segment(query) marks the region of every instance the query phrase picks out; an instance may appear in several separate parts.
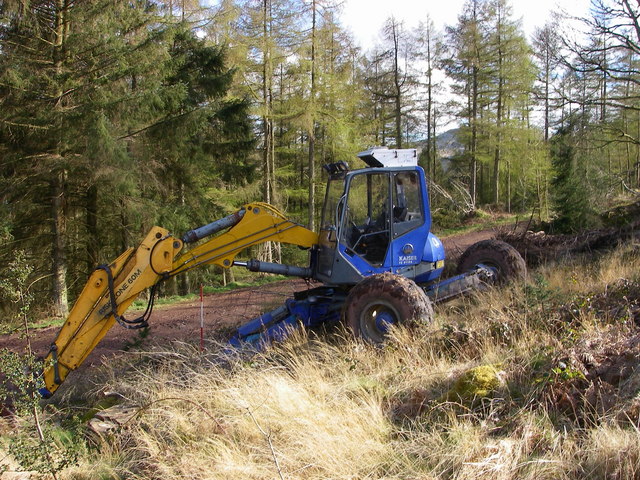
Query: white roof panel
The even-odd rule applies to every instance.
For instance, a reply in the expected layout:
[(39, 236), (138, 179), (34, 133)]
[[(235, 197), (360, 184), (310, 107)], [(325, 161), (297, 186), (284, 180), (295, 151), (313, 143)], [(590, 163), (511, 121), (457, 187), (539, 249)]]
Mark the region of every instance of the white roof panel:
[(359, 153), (356, 155), (368, 164), (371, 167), (397, 167), (418, 166), (418, 157), (416, 149), (390, 149), (387, 147), (375, 147)]

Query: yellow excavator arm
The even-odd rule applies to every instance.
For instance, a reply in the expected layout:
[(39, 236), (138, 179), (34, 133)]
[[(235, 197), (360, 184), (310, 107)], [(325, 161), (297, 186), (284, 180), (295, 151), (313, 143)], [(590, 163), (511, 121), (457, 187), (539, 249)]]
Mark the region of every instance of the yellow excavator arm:
[[(226, 268), (232, 267), (236, 255), (248, 247), (270, 241), (282, 242), (309, 248), (317, 244), (317, 234), (289, 220), (273, 206), (265, 203), (251, 203), (228, 217), (187, 233), (182, 239), (178, 239), (161, 227), (153, 227), (138, 247), (128, 249), (112, 263), (100, 266), (93, 272), (52, 345), (45, 360), (44, 379), (45, 387), (39, 391), (45, 397), (51, 396), (66, 378), (69, 372), (79, 367), (116, 322), (127, 328), (141, 328), (147, 325), (145, 316), (134, 320), (125, 319), (123, 314), (143, 290), (155, 286), (161, 281), (199, 266), (213, 264)], [(228, 230), (179, 255), (185, 243), (190, 243), (219, 232), (224, 229)]]

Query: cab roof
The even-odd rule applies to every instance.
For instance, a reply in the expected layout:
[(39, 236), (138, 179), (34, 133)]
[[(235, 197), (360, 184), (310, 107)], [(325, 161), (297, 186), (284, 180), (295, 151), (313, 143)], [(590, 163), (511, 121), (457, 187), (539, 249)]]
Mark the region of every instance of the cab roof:
[(387, 147), (374, 147), (356, 154), (360, 158), (370, 167), (378, 168), (383, 167), (399, 167), (418, 166), (418, 157), (416, 149), (390, 149)]

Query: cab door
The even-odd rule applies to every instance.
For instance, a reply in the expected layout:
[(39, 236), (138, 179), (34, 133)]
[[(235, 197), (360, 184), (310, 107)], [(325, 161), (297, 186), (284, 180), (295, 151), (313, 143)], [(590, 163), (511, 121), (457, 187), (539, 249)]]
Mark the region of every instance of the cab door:
[(409, 170), (392, 172), (392, 215), (391, 230), (392, 242), (390, 266), (395, 267), (404, 267), (419, 264), (422, 260), (426, 241), (429, 234), (430, 224), (426, 192), (423, 191), (424, 180), (421, 169)]
[[(391, 204), (390, 199), (390, 177), (389, 172), (366, 171), (352, 176), (349, 181), (345, 208), (341, 228), (341, 243), (348, 258), (358, 258), (363, 260), (373, 267), (382, 267), (386, 260), (390, 241)], [(353, 265), (359, 265), (359, 261), (352, 261)]]

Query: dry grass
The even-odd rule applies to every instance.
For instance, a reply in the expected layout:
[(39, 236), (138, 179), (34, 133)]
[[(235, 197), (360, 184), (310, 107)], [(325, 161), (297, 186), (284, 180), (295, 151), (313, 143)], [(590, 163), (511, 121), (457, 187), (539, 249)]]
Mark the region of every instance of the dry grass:
[(540, 267), (540, 274), (547, 279), (548, 283), (551, 288), (560, 290), (566, 293), (585, 294), (600, 289), (605, 285), (609, 285), (622, 278), (630, 278), (637, 277), (640, 264), (640, 245), (632, 244), (625, 244), (611, 253), (600, 255), (595, 259), (588, 255), (570, 258), (560, 262)]
[(327, 345), (319, 354), (328, 361), (333, 361), (336, 368), (329, 370), (324, 362), (309, 361), (310, 353), (299, 354), (295, 351), (306, 339), (298, 338), (279, 349), (276, 360), (270, 356), (254, 358), (249, 364), (238, 360), (223, 367), (199, 358), (196, 352), (185, 351), (163, 360), (160, 365), (145, 366), (117, 387), (134, 403), (146, 406), (128, 429), (127, 440), (135, 442), (136, 459), (127, 477), (134, 478), (273, 478), (281, 474), (291, 478), (325, 478), (337, 475), (358, 478), (377, 477), (393, 454), (388, 441), (391, 429), (378, 394), (353, 378), (347, 378), (351, 363), (349, 358)]
[(623, 429), (618, 426), (605, 425), (600, 428), (588, 431), (585, 441), (580, 453), (580, 459), (581, 473), (587, 478), (634, 479), (640, 478), (640, 450), (639, 433), (637, 429)]
[[(428, 327), (396, 329), (388, 346), (381, 349), (355, 342), (344, 332), (336, 332), (319, 339), (303, 332), (265, 354), (246, 359), (230, 358), (221, 364), (212, 354), (221, 347), (210, 345), (210, 355), (203, 357), (187, 346), (171, 353), (151, 356), (120, 377), (112, 376), (110, 387), (141, 407), (138, 416), (111, 437), (102, 440), (93, 454), (86, 456), (78, 467), (65, 473), (64, 478), (193, 479), (506, 479), (640, 478), (640, 436), (637, 425), (621, 423), (606, 415), (584, 425), (547, 401), (549, 386), (563, 388), (569, 371), (557, 371), (557, 353), (605, 326), (596, 313), (583, 314), (589, 319), (577, 325), (563, 320), (562, 304), (577, 296), (601, 292), (620, 278), (639, 280), (640, 260), (636, 247), (626, 246), (594, 261), (584, 258), (539, 269), (530, 285), (489, 292), (438, 308), (435, 322)], [(467, 402), (443, 400), (454, 381), (466, 370), (479, 365), (495, 365), (503, 373), (502, 384), (490, 397)]]

